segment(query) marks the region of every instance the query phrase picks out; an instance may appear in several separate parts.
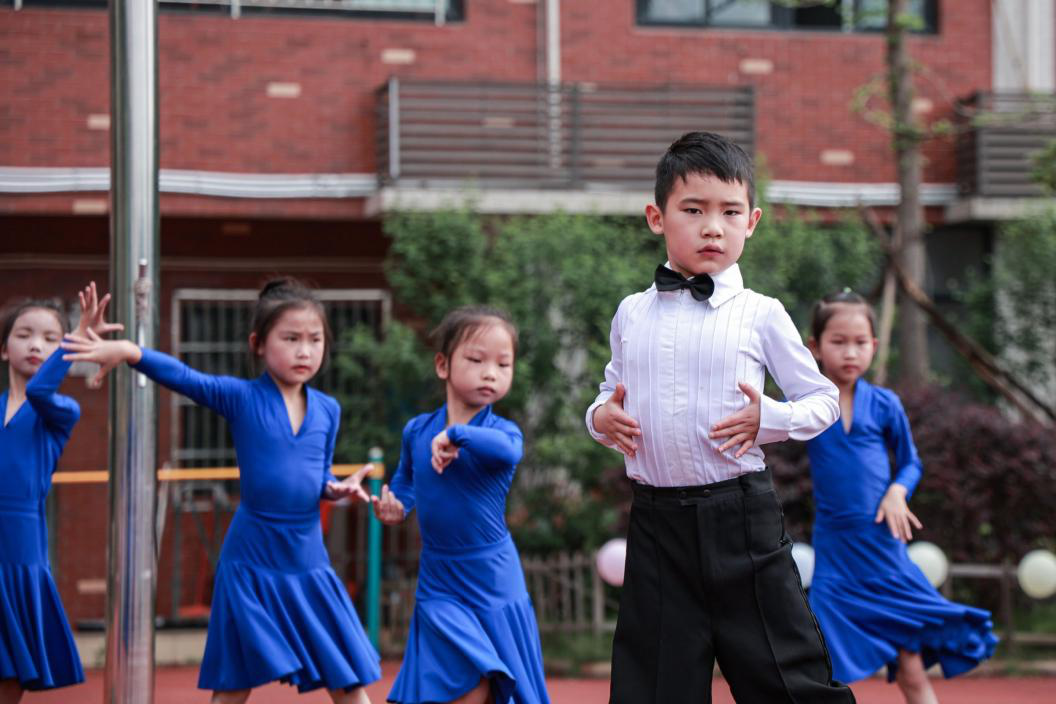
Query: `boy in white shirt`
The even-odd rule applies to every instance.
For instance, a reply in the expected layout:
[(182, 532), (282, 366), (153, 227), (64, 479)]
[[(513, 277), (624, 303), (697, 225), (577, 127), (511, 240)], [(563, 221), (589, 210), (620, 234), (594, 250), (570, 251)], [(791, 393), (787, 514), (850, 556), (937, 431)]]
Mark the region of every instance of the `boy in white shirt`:
[[(807, 441), (839, 418), (838, 391), (821, 373), (780, 302), (744, 288), (737, 263), (762, 214), (755, 205), (752, 160), (739, 146), (717, 134), (693, 131), (672, 144), (657, 165), (655, 203), (645, 207), (649, 229), (665, 238), (668, 262), (657, 268), (654, 286), (623, 299), (613, 320), (610, 337), (612, 353), (598, 397), (587, 411), (586, 424), (594, 439), (623, 453), (634, 489), (625, 578), (613, 648), (611, 704), (670, 704), (710, 702), (712, 668), (716, 658), (737, 702), (855, 702), (850, 689), (832, 680), (828, 653), (801, 587), (761, 444), (793, 438)], [(768, 369), (788, 400), (780, 403), (760, 393)]]

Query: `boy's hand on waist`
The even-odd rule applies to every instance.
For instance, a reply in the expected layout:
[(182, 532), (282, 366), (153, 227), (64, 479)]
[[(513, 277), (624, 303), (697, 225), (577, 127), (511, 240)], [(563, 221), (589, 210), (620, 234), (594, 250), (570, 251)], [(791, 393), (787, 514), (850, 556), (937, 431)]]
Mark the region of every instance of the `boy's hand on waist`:
[(710, 439), (729, 438), (717, 449), (720, 453), (739, 445), (733, 457), (740, 458), (754, 446), (760, 428), (761, 416), (761, 393), (745, 382), (739, 382), (738, 387), (747, 397), (749, 401), (747, 406), (721, 420), (712, 427), (709, 435)]
[(617, 384), (615, 391), (605, 403), (595, 409), (593, 416), (594, 427), (597, 432), (604, 435), (617, 445), (618, 450), (632, 458), (636, 456), (637, 446), (636, 438), (641, 437), (641, 431), (639, 423), (624, 411), (623, 406), (626, 390), (623, 384)]
[(886, 522), (891, 533), (894, 538), (906, 543), (912, 539), (912, 526), (919, 530), (923, 528), (922, 524), (908, 508), (906, 498), (908, 491), (905, 486), (893, 482), (889, 487), (882, 500), (875, 519), (876, 523)]

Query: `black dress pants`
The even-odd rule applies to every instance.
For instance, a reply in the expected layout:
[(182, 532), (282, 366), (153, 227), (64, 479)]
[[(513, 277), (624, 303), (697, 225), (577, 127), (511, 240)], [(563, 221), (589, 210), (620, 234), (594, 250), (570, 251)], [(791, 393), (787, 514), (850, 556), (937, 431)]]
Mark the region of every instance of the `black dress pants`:
[(833, 680), (828, 652), (801, 586), (768, 469), (706, 486), (657, 488), (635, 483), (628, 539), (627, 562), (613, 649), (610, 704), (710, 704), (712, 675), (715, 659), (739, 704), (807, 704), (854, 703), (851, 689)]

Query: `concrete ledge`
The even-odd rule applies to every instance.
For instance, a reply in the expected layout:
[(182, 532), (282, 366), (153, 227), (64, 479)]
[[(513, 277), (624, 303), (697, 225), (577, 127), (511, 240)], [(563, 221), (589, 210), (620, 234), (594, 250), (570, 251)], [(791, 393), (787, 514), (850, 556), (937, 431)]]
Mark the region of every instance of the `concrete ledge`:
[[(207, 631), (203, 628), (195, 629), (169, 629), (157, 631), (155, 637), (155, 661), (158, 666), (198, 665), (203, 656)], [(105, 667), (105, 635), (102, 631), (74, 632), (74, 638), (85, 669), (98, 669)]]
[(1056, 198), (1047, 197), (1025, 198), (1003, 198), (971, 197), (956, 200), (946, 207), (946, 221), (951, 224), (981, 222), (1000, 222), (1020, 219), (1036, 215), (1056, 206)]

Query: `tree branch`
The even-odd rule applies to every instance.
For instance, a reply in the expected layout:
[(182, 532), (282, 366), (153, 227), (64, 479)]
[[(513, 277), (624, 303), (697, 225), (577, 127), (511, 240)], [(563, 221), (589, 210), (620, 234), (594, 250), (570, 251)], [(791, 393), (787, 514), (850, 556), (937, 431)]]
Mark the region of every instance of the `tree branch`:
[(1033, 391), (1010, 372), (1004, 369), (990, 353), (973, 340), (959, 331), (942, 313), (926, 293), (905, 274), (883, 228), (873, 210), (859, 205), (859, 213), (870, 231), (878, 238), (888, 255), (888, 267), (893, 270), (900, 286), (906, 294), (929, 318), (932, 323), (959, 354), (967, 360), (980, 379), (1011, 403), (1026, 417), (1045, 425), (1051, 425), (1056, 419), (1056, 410), (1040, 399)]

